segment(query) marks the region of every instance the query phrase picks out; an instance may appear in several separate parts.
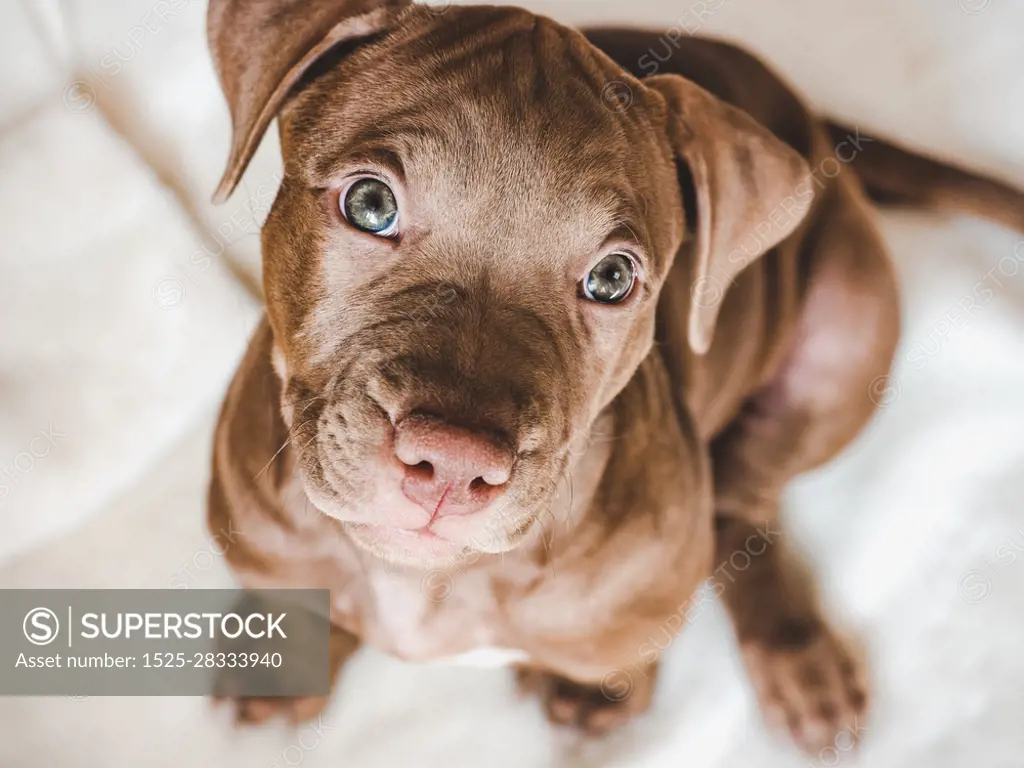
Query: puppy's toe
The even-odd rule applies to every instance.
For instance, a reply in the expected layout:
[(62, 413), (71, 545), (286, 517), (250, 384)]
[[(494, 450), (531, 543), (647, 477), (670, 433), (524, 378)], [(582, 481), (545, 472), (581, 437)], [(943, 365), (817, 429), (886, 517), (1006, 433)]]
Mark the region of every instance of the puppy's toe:
[(307, 697), (256, 697), (220, 698), (215, 701), (233, 706), (236, 726), (258, 725), (281, 716), (290, 723), (297, 724), (312, 720), (322, 711), (328, 701), (327, 697), (317, 696)]
[(522, 668), (517, 671), (517, 683), (521, 692), (537, 694), (541, 699), (549, 720), (556, 725), (579, 729), (591, 735), (600, 736), (624, 724), (634, 716), (647, 710), (650, 703), (653, 682), (642, 678), (642, 685), (631, 685), (625, 693), (621, 688), (607, 692), (603, 686), (583, 684), (541, 670)]
[(867, 707), (868, 699), (861, 665), (825, 624), (816, 625), (803, 642), (796, 645), (759, 640), (743, 644), (743, 654), (758, 696), (766, 723), (775, 729), (788, 731), (795, 743), (808, 752), (816, 752), (832, 745), (839, 751), (851, 750), (856, 744)]
[(534, 695), (541, 696), (546, 690), (548, 674), (534, 668), (525, 666), (515, 666), (515, 674), (516, 690), (520, 696), (529, 696)]

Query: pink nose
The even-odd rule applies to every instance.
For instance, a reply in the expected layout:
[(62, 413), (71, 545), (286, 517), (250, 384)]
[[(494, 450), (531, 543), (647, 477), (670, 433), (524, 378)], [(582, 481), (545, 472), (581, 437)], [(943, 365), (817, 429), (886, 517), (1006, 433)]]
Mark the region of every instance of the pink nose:
[(503, 493), (511, 473), (514, 459), (512, 451), (487, 435), (453, 426), (431, 417), (414, 416), (401, 420), (396, 427), (394, 450), (397, 457), (405, 466), (402, 490), (405, 496), (436, 517), (457, 514), (470, 514), (481, 509)]

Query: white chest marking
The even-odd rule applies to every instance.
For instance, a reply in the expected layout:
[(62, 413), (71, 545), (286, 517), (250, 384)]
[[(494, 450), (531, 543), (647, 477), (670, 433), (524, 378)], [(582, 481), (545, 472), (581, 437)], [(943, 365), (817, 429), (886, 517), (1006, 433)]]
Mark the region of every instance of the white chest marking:
[(525, 662), (529, 660), (529, 655), (524, 651), (517, 649), (498, 647), (482, 647), (456, 655), (438, 658), (428, 662), (433, 665), (460, 666), (483, 668), (497, 668), (507, 666), (517, 662)]
[[(471, 583), (461, 582), (448, 599), (436, 604), (426, 597), (421, 578), (376, 570), (370, 577), (372, 609), (366, 613), (373, 617), (367, 639), (381, 650), (408, 661), (435, 665), (495, 668), (529, 660), (526, 651), (494, 645), (500, 641), (486, 619), (476, 613), (475, 609), (460, 602), (459, 597), (473, 592)], [(488, 594), (484, 589), (479, 594)]]

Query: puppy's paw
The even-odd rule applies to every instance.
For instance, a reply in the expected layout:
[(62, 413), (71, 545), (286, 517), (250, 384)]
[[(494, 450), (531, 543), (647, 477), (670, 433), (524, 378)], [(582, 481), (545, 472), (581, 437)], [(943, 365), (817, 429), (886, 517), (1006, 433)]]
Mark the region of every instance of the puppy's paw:
[(284, 686), (274, 684), (274, 675), (277, 671), (272, 668), (259, 671), (225, 667), (218, 670), (214, 684), (214, 702), (218, 705), (226, 705), (232, 708), (236, 725), (249, 725), (262, 724), (278, 716), (296, 724), (315, 718), (322, 710), (330, 698), (326, 696), (276, 696), (268, 695), (250, 696), (244, 695), (243, 690), (254, 690), (250, 686), (255, 682), (259, 682), (259, 690), (269, 692)]
[[(290, 647), (272, 655), (285, 657), (276, 666), (268, 662), (266, 648), (261, 647), (262, 639), (254, 639), (243, 633), (234, 638), (218, 637), (218, 656), (228, 660), (231, 665), (218, 667), (214, 676), (212, 694), (215, 703), (227, 705), (232, 709), (236, 725), (261, 724), (278, 717), (295, 724), (315, 719), (329, 702), (329, 692), (340, 668), (358, 647), (359, 641), (354, 635), (298, 604), (274, 602), (262, 595), (246, 594), (235, 610), (242, 616), (280, 606), (291, 612), (293, 622), (288, 628)], [(322, 633), (329, 631), (328, 659), (323, 658)]]
[(654, 669), (645, 677), (639, 674), (629, 676), (619, 670), (615, 674), (625, 676), (608, 685), (586, 685), (545, 671), (527, 667), (521, 667), (516, 670), (517, 685), (521, 693), (539, 695), (549, 720), (556, 725), (578, 728), (591, 735), (602, 735), (624, 724), (633, 717), (646, 711), (650, 704), (654, 680)]
[(767, 723), (775, 728), (788, 731), (795, 742), (806, 751), (813, 752), (832, 746), (843, 751), (850, 749), (856, 744), (865, 716), (868, 700), (862, 666), (826, 624), (817, 620), (785, 622), (770, 638), (742, 643), (742, 652)]
[(235, 724), (239, 726), (261, 724), (280, 716), (294, 724), (298, 724), (315, 719), (327, 704), (329, 697), (319, 696), (309, 696), (307, 697), (219, 697), (214, 700), (216, 704), (226, 704), (234, 709)]

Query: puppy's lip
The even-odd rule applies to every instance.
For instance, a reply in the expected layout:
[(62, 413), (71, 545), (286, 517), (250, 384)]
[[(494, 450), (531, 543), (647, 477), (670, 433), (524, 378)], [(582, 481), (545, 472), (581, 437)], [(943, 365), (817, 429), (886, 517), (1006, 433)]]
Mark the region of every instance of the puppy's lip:
[(404, 529), (373, 525), (358, 525), (353, 532), (358, 531), (356, 538), (362, 543), (368, 543), (389, 557), (398, 560), (410, 560), (426, 562), (442, 562), (460, 555), (468, 549), (466, 545), (455, 542), (424, 529)]
[(380, 527), (384, 530), (390, 531), (403, 538), (426, 541), (439, 540), (451, 543), (448, 539), (435, 533), (429, 526), (416, 529)]

